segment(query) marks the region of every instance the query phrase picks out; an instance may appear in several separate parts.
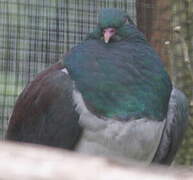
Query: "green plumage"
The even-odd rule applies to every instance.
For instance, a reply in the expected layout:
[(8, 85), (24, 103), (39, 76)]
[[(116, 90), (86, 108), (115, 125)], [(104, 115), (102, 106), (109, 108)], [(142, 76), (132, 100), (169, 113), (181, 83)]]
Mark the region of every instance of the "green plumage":
[[(99, 20), (99, 25), (87, 40), (75, 48), (65, 58), (65, 64), (69, 71), (70, 75), (75, 82), (76, 88), (80, 91), (89, 110), (99, 116), (103, 116), (122, 120), (126, 120), (145, 117), (156, 120), (163, 120), (166, 115), (168, 107), (168, 103), (172, 87), (169, 77), (164, 69), (159, 57), (146, 41), (142, 33), (138, 31), (133, 24), (125, 24), (126, 15), (120, 11), (121, 10), (107, 9), (101, 13)], [(112, 40), (110, 43), (106, 44), (101, 40), (102, 32), (102, 28), (111, 27), (117, 27), (117, 36), (119, 36), (119, 40)], [(97, 31), (101, 28), (101, 32)]]
[(103, 29), (109, 27), (113, 27), (118, 28), (120, 27), (126, 22), (128, 15), (119, 9), (109, 8), (104, 8), (106, 9), (102, 9), (99, 16), (99, 23), (98, 23), (101, 29)]

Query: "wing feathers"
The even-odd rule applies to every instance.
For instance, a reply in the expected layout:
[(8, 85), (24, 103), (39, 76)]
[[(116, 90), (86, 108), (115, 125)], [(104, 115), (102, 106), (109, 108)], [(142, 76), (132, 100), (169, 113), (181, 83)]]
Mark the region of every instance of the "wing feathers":
[(153, 162), (164, 164), (171, 164), (182, 141), (187, 124), (188, 116), (188, 103), (186, 98), (184, 94), (179, 90), (174, 88), (172, 91), (170, 99), (166, 122), (165, 126), (160, 143), (160, 144), (153, 160)]
[(12, 140), (41, 144), (66, 148), (69, 149), (73, 149), (81, 134), (81, 129), (78, 123), (78, 119), (79, 117), (75, 110), (72, 100), (72, 82), (70, 78), (66, 73), (62, 71), (63, 66), (59, 63), (52, 66), (38, 75), (24, 90), (17, 100), (13, 113), (10, 119), (9, 125), (6, 138)]

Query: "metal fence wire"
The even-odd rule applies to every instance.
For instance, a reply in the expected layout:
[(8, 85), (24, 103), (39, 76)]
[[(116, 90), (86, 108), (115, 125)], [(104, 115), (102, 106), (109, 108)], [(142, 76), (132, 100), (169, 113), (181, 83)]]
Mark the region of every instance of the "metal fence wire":
[[(184, 61), (183, 44), (182, 39), (179, 38), (179, 32), (174, 31), (175, 26), (180, 26), (182, 30), (180, 34), (184, 39), (185, 44), (187, 45), (190, 64), (189, 71), (192, 67), (192, 46), (193, 40), (191, 20), (193, 13), (193, 5), (192, 1), (188, 0), (179, 3), (178, 0), (173, 0), (169, 1), (165, 0), (8, 0), (0, 0), (0, 135), (3, 139), (6, 129), (8, 120), (10, 116), (17, 97), (21, 92), (26, 84), (34, 78), (36, 74), (44, 69), (48, 66), (58, 61), (60, 57), (80, 42), (84, 40), (85, 36), (94, 28), (97, 22), (97, 16), (100, 9), (106, 7), (116, 7), (126, 10), (140, 30), (144, 32), (148, 40), (156, 49), (162, 58), (176, 86), (183, 90), (191, 100), (192, 92), (192, 81), (191, 74), (187, 69), (187, 65)], [(186, 148), (183, 148), (178, 161), (183, 164), (191, 164), (193, 161), (193, 138), (190, 142), (185, 140), (185, 144)], [(193, 136), (191, 127), (187, 136)]]

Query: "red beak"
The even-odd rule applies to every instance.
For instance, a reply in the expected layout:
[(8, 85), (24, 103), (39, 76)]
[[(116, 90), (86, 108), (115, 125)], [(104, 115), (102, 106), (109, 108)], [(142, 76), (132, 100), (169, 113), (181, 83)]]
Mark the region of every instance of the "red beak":
[(104, 29), (104, 39), (105, 43), (108, 43), (111, 38), (111, 37), (115, 35), (116, 31), (114, 28), (108, 28)]

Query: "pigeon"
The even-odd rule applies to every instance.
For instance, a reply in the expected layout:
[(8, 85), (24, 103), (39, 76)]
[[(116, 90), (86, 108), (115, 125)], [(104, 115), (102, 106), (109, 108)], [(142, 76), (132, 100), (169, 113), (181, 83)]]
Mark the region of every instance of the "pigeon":
[(67, 53), (55, 64), (49, 67), (37, 75), (35, 79), (28, 84), (20, 95), (17, 100), (10, 119), (6, 136), (6, 140), (21, 142), (39, 144), (61, 148), (86, 154), (111, 158), (123, 159), (127, 161), (137, 161), (149, 164), (153, 163), (169, 165), (171, 164), (182, 141), (187, 124), (188, 118), (188, 104), (187, 99), (184, 94), (173, 86), (168, 74), (165, 69), (160, 57), (147, 41), (143, 33), (138, 30), (136, 26), (126, 12), (116, 8), (103, 8), (99, 14), (98, 23), (93, 31), (89, 33), (85, 40), (72, 49)]

